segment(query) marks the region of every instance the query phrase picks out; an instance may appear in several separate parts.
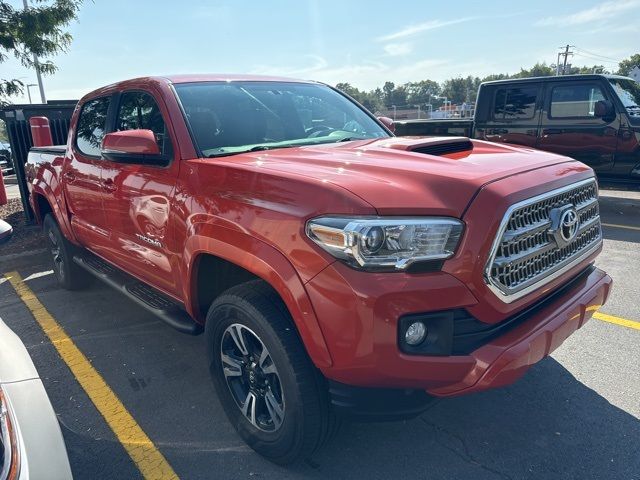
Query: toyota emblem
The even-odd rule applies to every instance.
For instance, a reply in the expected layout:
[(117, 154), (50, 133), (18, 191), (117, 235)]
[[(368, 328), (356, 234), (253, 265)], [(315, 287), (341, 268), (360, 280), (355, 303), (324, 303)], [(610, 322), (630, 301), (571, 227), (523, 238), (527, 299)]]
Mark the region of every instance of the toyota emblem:
[(563, 240), (568, 243), (574, 239), (578, 231), (579, 221), (577, 212), (574, 208), (570, 208), (564, 212), (560, 218), (560, 234)]
[(548, 233), (556, 243), (558, 247), (562, 247), (573, 241), (577, 235), (580, 225), (580, 218), (573, 204), (569, 204), (556, 208), (552, 209), (550, 213), (551, 227), (548, 231)]

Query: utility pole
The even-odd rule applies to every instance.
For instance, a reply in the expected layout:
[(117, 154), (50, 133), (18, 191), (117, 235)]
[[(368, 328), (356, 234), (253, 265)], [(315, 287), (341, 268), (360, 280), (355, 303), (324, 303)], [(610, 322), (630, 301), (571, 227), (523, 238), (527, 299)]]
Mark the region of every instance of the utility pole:
[(566, 50), (564, 52), (560, 52), (558, 55), (558, 70), (560, 70), (559, 64), (560, 64), (559, 60), (561, 55), (562, 56), (564, 57), (562, 68), (561, 75), (565, 75), (566, 73), (567, 63), (569, 55), (573, 56), (573, 52), (570, 52), (569, 49), (576, 46), (567, 44), (566, 46), (562, 47), (558, 47), (558, 48)]
[(26, 86), (27, 88), (29, 103), (32, 104), (32, 99), (30, 91), (30, 87), (34, 86), (38, 86), (35, 84), (27, 84)]
[[(35, 67), (36, 73), (40, 94), (42, 104), (46, 104), (46, 101), (42, 79), (39, 67), (39, 62), (37, 57), (34, 52), (33, 59)], [(28, 0), (23, 0), (24, 8), (27, 11), (29, 7)]]

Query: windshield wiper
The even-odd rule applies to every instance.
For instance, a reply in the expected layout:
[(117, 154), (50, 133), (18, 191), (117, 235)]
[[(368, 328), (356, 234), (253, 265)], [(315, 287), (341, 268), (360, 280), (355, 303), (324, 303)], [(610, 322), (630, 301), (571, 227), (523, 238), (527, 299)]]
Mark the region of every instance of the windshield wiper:
[(213, 153), (205, 156), (207, 158), (211, 158), (229, 156), (247, 153), (252, 152), (268, 150), (284, 148), (291, 148), (297, 145), (292, 145), (288, 144), (286, 145), (256, 145), (248, 149), (239, 151), (219, 152)]
[(286, 147), (278, 146), (258, 145), (255, 146), (243, 152), (253, 152), (257, 151), (268, 150), (276, 148), (284, 148)]

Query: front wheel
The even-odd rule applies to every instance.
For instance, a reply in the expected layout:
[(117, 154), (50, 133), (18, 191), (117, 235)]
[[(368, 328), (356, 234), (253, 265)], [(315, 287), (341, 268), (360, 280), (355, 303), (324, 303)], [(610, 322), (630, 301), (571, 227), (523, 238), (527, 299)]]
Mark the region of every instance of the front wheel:
[(285, 306), (277, 294), (262, 281), (253, 281), (233, 288), (224, 293), (212, 304), (207, 315), (206, 330), (211, 374), (226, 415), (246, 443), (263, 456), (278, 464), (287, 464), (309, 455), (320, 446), (335, 429), (336, 420), (329, 407), (328, 394), (324, 381), (309, 359)]

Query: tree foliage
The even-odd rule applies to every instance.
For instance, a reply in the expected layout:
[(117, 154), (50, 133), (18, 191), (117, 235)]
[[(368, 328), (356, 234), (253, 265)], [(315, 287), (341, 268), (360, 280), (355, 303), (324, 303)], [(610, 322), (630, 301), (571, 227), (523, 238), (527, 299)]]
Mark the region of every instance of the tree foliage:
[(621, 75), (628, 76), (633, 68), (637, 66), (640, 67), (640, 53), (632, 55), (628, 58), (619, 63), (619, 69), (617, 73)]
[(359, 90), (348, 83), (337, 83), (336, 88), (345, 93), (357, 101), (370, 111), (375, 112), (383, 108), (382, 97), (382, 91), (379, 89), (373, 90), (369, 92)]
[[(0, 64), (12, 57), (16, 59), (25, 67), (31, 69), (37, 69), (43, 74), (53, 74), (56, 70), (56, 66), (46, 58), (66, 51), (72, 39), (71, 35), (63, 29), (76, 17), (81, 0), (31, 0), (32, 5), (28, 9), (17, 8), (11, 5), (5, 0), (0, 0)], [(17, 79), (0, 78), (0, 103), (4, 102), (7, 97), (21, 93), (23, 88), (22, 82)], [(40, 60), (36, 66), (33, 57), (34, 53)]]

